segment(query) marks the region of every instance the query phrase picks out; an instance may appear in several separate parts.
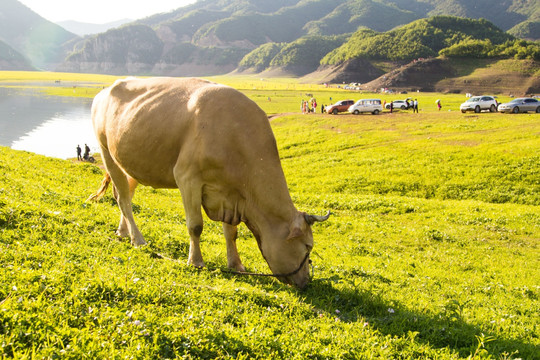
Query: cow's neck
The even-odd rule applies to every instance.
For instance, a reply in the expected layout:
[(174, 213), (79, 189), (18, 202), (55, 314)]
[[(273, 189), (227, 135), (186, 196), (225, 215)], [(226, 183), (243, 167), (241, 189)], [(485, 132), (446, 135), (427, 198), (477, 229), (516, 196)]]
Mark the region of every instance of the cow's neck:
[(283, 238), (287, 236), (289, 228), (297, 212), (290, 196), (283, 172), (279, 169), (273, 173), (266, 172), (250, 183), (254, 186), (251, 191), (252, 194), (258, 194), (257, 198), (247, 198), (245, 215), (246, 223), (257, 239), (260, 247), (262, 241), (274, 241), (279, 238)]

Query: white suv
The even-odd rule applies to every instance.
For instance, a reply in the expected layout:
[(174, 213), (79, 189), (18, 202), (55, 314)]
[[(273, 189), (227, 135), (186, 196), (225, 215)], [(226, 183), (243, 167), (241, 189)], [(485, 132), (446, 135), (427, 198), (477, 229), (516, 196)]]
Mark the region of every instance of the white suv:
[(493, 96), (489, 96), (483, 95), (485, 96), (475, 96), (470, 98), (465, 102), (461, 104), (460, 109), (463, 114), (467, 111), (475, 111), (473, 112), (478, 113), (484, 110), (488, 110), (491, 112), (496, 112), (498, 105), (497, 100)]
[(357, 115), (364, 112), (369, 112), (375, 115), (379, 114), (382, 110), (382, 105), (380, 99), (362, 99), (359, 100), (348, 108), (348, 112)]

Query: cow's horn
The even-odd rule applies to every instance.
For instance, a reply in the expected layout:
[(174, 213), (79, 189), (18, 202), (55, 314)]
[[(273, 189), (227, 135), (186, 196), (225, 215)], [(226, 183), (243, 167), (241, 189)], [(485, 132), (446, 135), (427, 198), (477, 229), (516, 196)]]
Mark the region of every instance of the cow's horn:
[(322, 216), (305, 214), (305, 219), (308, 224), (311, 225), (315, 222), (321, 222), (326, 221), (329, 217), (331, 213), (329, 210), (326, 215)]

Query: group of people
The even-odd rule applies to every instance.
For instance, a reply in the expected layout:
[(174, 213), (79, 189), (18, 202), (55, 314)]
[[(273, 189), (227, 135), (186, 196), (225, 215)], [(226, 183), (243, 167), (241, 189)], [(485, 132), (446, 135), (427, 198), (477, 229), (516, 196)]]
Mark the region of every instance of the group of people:
[(83, 157), (82, 154), (82, 150), (80, 146), (81, 145), (77, 145), (77, 149), (76, 147), (77, 153), (77, 159), (80, 161), (88, 161), (90, 158), (90, 149), (88, 145), (86, 143), (85, 145), (85, 149)]
[(301, 110), (303, 114), (306, 114), (311, 112), (315, 113), (317, 108), (317, 102), (315, 98), (312, 98), (308, 101), (302, 100), (301, 105)]
[(407, 103), (409, 108), (412, 108), (413, 112), (414, 113), (418, 113), (418, 103), (417, 99), (414, 99), (414, 102), (411, 98), (410, 104), (408, 100), (406, 100), (406, 104)]

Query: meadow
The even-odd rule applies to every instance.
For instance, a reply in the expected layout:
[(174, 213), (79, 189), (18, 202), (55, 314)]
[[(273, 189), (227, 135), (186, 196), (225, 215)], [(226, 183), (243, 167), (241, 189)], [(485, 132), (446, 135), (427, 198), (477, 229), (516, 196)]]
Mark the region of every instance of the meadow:
[[(1, 358), (32, 359), (136, 358), (142, 359), (540, 359), (540, 120), (537, 114), (506, 115), (497, 113), (463, 114), (455, 110), (464, 97), (456, 94), (418, 94), (420, 113), (399, 112), (374, 116), (299, 114), (300, 100), (308, 93), (314, 94), (322, 105), (332, 99), (374, 97), (319, 85), (298, 84), (294, 79), (211, 78), (241, 89), (270, 114), (284, 114), (270, 119), (292, 197), (299, 210), (319, 214), (332, 210), (330, 220), (314, 225), (313, 280), (303, 292), (270, 278), (236, 276), (222, 272), (226, 267), (225, 243), (220, 224), (206, 220), (201, 246), (208, 269), (196, 269), (186, 265), (189, 242), (179, 191), (139, 187), (133, 201), (136, 220), (149, 245), (134, 249), (127, 240), (114, 237), (120, 214), (110, 191), (100, 203), (85, 202), (101, 183), (102, 169), (92, 164), (50, 158), (0, 147), (0, 349)], [(238, 243), (240, 255), (249, 271), (270, 272), (249, 230), (241, 225)], [(411, 95), (380, 95), (387, 101)], [(434, 100), (443, 99), (443, 111), (437, 112)], [(73, 81), (89, 81), (75, 74)], [(0, 72), (0, 86), (7, 76)]]

